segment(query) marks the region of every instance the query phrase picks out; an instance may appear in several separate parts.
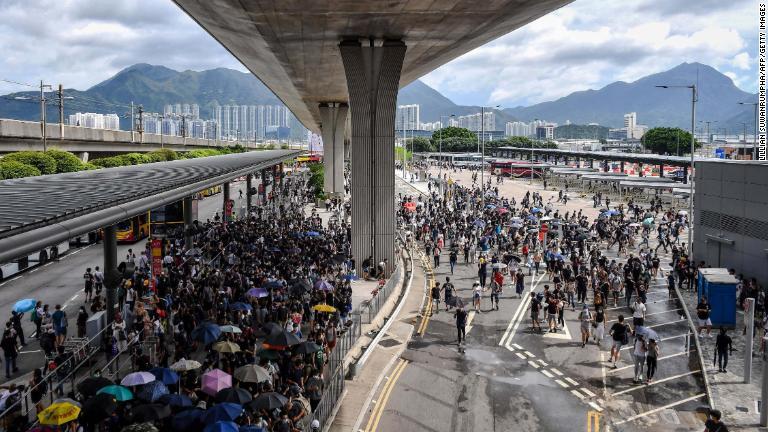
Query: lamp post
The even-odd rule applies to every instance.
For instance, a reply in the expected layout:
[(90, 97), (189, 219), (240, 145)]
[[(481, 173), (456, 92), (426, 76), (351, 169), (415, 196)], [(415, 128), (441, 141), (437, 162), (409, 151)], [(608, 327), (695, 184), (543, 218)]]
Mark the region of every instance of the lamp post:
[[(757, 134), (758, 112), (758, 102), (739, 102), (740, 105), (750, 105), (754, 106), (754, 132), (753, 149), (752, 160), (757, 160)], [(745, 139), (746, 142), (746, 136)]]
[(694, 183), (694, 178), (693, 174), (694, 164), (695, 136), (695, 126), (696, 122), (695, 117), (695, 110), (697, 99), (697, 88), (695, 84), (691, 85), (660, 85), (655, 87), (668, 89), (671, 88), (684, 88), (691, 89), (692, 93), (691, 124), (691, 138), (690, 161), (690, 180), (689, 207), (688, 222), (689, 224), (687, 236), (688, 240), (688, 254), (689, 260), (693, 260), (693, 255), (692, 232), (693, 226), (692, 221), (693, 217)]
[[(534, 151), (533, 140), (531, 140), (530, 145), (531, 143), (531, 148), (530, 161), (529, 159), (530, 165), (530, 182), (531, 186), (533, 184), (534, 174), (533, 165)], [(535, 118), (537, 119), (534, 119), (534, 130), (535, 134), (538, 134), (536, 130), (538, 126), (537, 126), (539, 119)]]
[(442, 166), (443, 162), (442, 155), (442, 131), (445, 127), (442, 123), (444, 117), (447, 117), (452, 118), (456, 115), (452, 114), (449, 116), (440, 116), (441, 127), (440, 131), (439, 140), (439, 159), (440, 163), (439, 168), (439, 173), (438, 178), (440, 179), (442, 175)]
[[(485, 208), (485, 185), (484, 181), (485, 161), (485, 122), (484, 120), (485, 106), (482, 106), (481, 109), (481, 206), (482, 204), (481, 213)], [(493, 108), (497, 109), (500, 108), (500, 105), (497, 105)]]

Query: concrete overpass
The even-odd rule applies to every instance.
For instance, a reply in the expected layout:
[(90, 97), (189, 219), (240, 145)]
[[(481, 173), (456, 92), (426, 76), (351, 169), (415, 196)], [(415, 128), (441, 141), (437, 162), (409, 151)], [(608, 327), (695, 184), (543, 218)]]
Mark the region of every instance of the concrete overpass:
[[(173, 0), (272, 90), (307, 128), (323, 134), (327, 193), (343, 192), (344, 136), (351, 136), (352, 196), (352, 250), (359, 265), (367, 256), (394, 261), (394, 124), (398, 89), (462, 54), (510, 32), (568, 3), (572, 0), (371, 0), (288, 0), (276, 2), (269, 0)], [(351, 108), (351, 132), (346, 134), (348, 108)]]
[[(56, 124), (46, 124), (47, 147), (68, 151), (79, 155), (84, 159), (123, 153), (137, 152), (141, 153), (166, 148), (177, 151), (188, 151), (198, 149), (218, 148), (238, 144), (237, 142), (213, 140), (132, 132), (128, 131), (96, 129)], [(30, 150), (43, 151), (42, 127), (40, 122), (0, 119), (0, 153)], [(245, 147), (255, 147), (255, 143), (238, 143)]]

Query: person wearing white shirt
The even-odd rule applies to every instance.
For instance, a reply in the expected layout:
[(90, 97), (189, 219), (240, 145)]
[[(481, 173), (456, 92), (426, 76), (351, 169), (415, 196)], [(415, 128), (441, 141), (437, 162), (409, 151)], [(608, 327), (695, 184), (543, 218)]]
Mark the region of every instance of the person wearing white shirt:
[(632, 308), (633, 312), (633, 326), (644, 326), (644, 320), (647, 309), (646, 305), (642, 301), (641, 297), (637, 297), (635, 302)]

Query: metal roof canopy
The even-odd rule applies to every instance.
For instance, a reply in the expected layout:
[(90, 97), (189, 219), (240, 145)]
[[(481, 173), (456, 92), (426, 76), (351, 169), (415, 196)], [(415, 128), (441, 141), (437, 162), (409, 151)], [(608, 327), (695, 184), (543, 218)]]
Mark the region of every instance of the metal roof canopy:
[(0, 181), (0, 264), (100, 228), (114, 224), (157, 207), (178, 201), (197, 192), (258, 170), (271, 167), (302, 152), (295, 150), (270, 150), (130, 166)]
[[(554, 149), (538, 149), (534, 148), (533, 153), (557, 156), (579, 157), (582, 158), (613, 161), (621, 161), (637, 163), (658, 164), (662, 163), (669, 165), (684, 167), (690, 166), (690, 157), (686, 156), (670, 156), (653, 154), (637, 153), (608, 152), (602, 151), (585, 151)], [(529, 148), (507, 147), (500, 147), (495, 150), (509, 150), (528, 153), (533, 151)], [(696, 157), (694, 162), (705, 161), (715, 161), (720, 159), (710, 158), (704, 158)]]

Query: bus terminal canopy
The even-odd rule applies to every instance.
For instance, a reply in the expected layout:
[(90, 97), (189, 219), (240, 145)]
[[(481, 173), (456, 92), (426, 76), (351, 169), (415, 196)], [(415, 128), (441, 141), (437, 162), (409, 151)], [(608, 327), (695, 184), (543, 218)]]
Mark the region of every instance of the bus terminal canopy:
[[(532, 153), (540, 155), (579, 158), (586, 160), (590, 159), (614, 162), (618, 162), (623, 161), (631, 163), (642, 163), (654, 165), (662, 164), (672, 166), (685, 167), (689, 167), (691, 163), (690, 156), (679, 156), (661, 155), (645, 153), (626, 153), (603, 151), (589, 151), (558, 149), (506, 147), (500, 147), (492, 151), (497, 155), (503, 157), (517, 153), (524, 154), (528, 154)], [(706, 158), (696, 157), (695, 161), (717, 160), (713, 158)]]
[(269, 150), (199, 158), (42, 176), (0, 181), (0, 262), (5, 262), (46, 247), (121, 221), (160, 206), (175, 202), (207, 188), (219, 185), (241, 176), (274, 166), (301, 153), (296, 150)]

